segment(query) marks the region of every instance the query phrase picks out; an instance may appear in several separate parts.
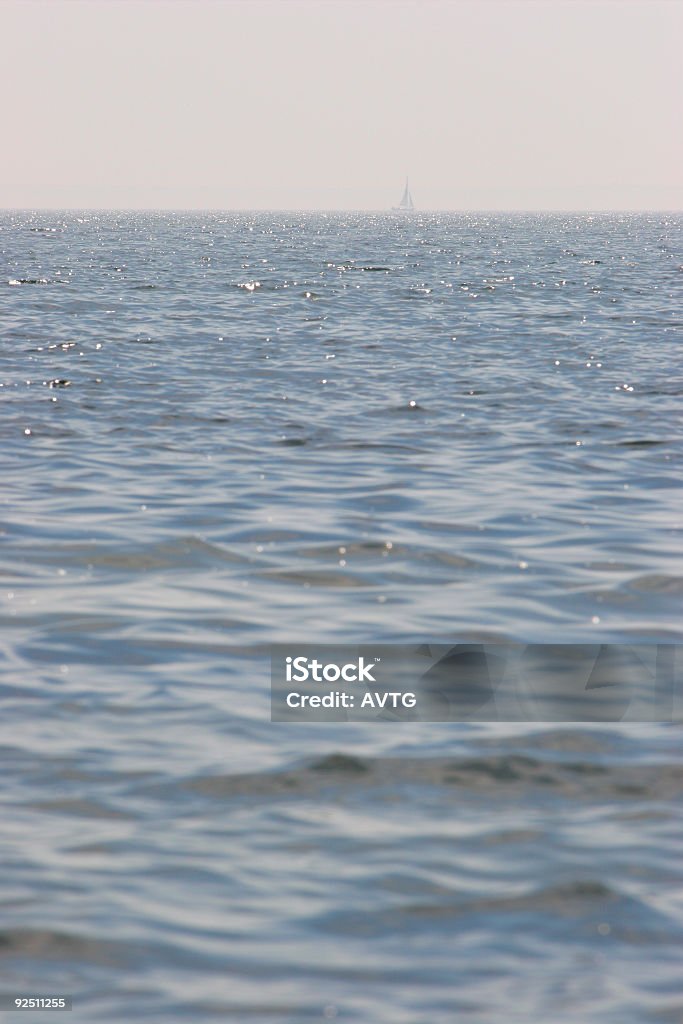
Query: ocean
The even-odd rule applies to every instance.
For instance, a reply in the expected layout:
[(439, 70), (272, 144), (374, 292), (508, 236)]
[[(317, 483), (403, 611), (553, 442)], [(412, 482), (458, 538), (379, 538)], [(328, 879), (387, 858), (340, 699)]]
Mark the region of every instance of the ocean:
[(444, 214), (6, 211), (0, 215), (0, 422), (3, 472), (0, 493), (0, 663), (2, 790), (0, 841), (0, 994), (72, 996), (74, 1022), (197, 1022), (411, 1024), (674, 1024), (682, 1019), (683, 852), (680, 724), (423, 722), (271, 723), (268, 648), (271, 643), (448, 644), (465, 640), (562, 644), (663, 643), (683, 640), (681, 214)]

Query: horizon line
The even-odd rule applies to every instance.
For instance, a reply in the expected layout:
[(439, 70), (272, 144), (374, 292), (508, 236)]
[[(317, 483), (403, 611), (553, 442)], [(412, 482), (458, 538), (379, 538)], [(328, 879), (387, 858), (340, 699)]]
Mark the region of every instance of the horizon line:
[(683, 207), (668, 208), (660, 207), (640, 207), (636, 208), (618, 207), (583, 208), (579, 207), (541, 207), (537, 208), (519, 207), (444, 207), (424, 208), (403, 211), (385, 207), (377, 208), (348, 207), (223, 207), (107, 206), (0, 206), (0, 213), (30, 212), (146, 212), (205, 213), (296, 213), (341, 214), (349, 213), (382, 214), (398, 213), (400, 218), (408, 220), (421, 214), (448, 213), (503, 213), (507, 214), (570, 213), (592, 214), (615, 213), (647, 213), (678, 214), (683, 213)]

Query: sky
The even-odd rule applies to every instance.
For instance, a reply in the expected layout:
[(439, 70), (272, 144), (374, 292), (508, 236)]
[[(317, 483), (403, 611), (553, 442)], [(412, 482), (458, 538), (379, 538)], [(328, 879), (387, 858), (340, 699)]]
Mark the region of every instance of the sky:
[(420, 0), (188, 0), (0, 0), (0, 207), (303, 209), (384, 209), (399, 202), (406, 174), (418, 209), (681, 209), (683, 205), (683, 61), (683, 4), (677, 0)]

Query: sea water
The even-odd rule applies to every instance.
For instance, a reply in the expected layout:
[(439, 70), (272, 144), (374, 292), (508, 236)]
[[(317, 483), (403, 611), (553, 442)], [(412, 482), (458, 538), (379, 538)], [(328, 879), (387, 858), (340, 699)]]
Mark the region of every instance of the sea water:
[(681, 216), (672, 214), (343, 214), (339, 213), (5, 212), (0, 218), (0, 427), (2, 434), (0, 537), (2, 827), (0, 831), (0, 987), (3, 993), (73, 995), (72, 1021), (300, 1022), (335, 1019), (366, 1024), (674, 1022), (683, 1015), (680, 730), (676, 725), (271, 724), (266, 647), (271, 643), (447, 643), (455, 640), (629, 643), (680, 641), (683, 582), (681, 527)]

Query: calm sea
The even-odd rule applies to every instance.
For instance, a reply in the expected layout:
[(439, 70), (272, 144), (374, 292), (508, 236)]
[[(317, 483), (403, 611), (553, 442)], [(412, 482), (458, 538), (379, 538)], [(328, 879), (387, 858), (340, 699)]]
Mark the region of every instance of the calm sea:
[(683, 1018), (683, 898), (680, 728), (666, 725), (285, 725), (271, 723), (265, 646), (271, 642), (449, 642), (458, 637), (555, 642), (683, 640), (681, 215), (430, 215), (32, 212), (0, 215), (0, 352), (0, 655), (2, 822), (0, 829), (0, 991), (20, 995), (71, 994), (73, 1022), (171, 1021), (294, 1024), (332, 1019), (360, 1024), (673, 1024)]

